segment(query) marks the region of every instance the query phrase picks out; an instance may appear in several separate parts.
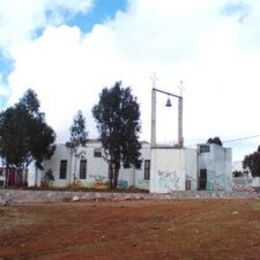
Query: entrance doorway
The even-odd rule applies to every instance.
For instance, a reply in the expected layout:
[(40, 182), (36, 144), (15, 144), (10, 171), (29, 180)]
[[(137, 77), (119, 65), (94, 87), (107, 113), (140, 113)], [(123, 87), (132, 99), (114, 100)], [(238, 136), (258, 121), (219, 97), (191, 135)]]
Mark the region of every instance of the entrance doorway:
[(207, 182), (207, 169), (201, 169), (200, 172), (200, 181), (199, 185), (200, 183), (199, 188), (201, 190), (206, 190)]

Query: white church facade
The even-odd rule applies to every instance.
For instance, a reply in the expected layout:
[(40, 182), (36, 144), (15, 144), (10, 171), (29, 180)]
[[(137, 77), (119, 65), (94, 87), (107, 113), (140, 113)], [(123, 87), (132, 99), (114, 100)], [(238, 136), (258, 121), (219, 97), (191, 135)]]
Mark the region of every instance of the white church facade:
[[(38, 186), (40, 185), (40, 181), (48, 171), (51, 171), (54, 178), (51, 182), (51, 186), (57, 188), (71, 187), (75, 186), (89, 188), (100, 189), (109, 187), (109, 165), (105, 158), (101, 142), (97, 140), (90, 140), (85, 147), (79, 147), (75, 153), (63, 143), (56, 146), (56, 149), (51, 159), (44, 162), (44, 171), (38, 174), (42, 176), (38, 180)], [(141, 170), (133, 167), (129, 168), (125, 168), (122, 166), (119, 173), (118, 188), (128, 188), (133, 187), (145, 190), (149, 190), (150, 170), (150, 146), (147, 142), (142, 142), (141, 156), (142, 164)], [(35, 186), (35, 170), (31, 169), (28, 182), (29, 186)]]
[[(201, 144), (194, 148), (173, 148), (171, 147), (151, 148), (150, 144), (142, 141), (141, 156), (142, 165), (140, 169), (121, 167), (119, 174), (118, 188), (129, 188), (134, 187), (138, 189), (145, 190), (155, 193), (169, 193), (174, 191), (197, 190), (207, 190), (211, 191), (218, 190), (228, 191), (232, 190), (232, 162), (231, 149), (214, 144)], [(109, 187), (109, 169), (108, 164), (104, 157), (104, 152), (100, 141), (96, 140), (90, 140), (85, 147), (79, 147), (76, 153), (72, 153), (71, 149), (67, 148), (64, 144), (57, 145), (56, 149), (51, 159), (44, 162), (44, 171), (35, 174), (35, 170), (31, 169), (28, 176), (28, 182), (29, 186), (34, 186), (38, 181), (38, 186), (44, 182), (46, 173), (51, 173), (53, 177), (49, 184), (53, 187), (57, 188), (70, 187), (82, 187), (98, 189), (104, 189)]]

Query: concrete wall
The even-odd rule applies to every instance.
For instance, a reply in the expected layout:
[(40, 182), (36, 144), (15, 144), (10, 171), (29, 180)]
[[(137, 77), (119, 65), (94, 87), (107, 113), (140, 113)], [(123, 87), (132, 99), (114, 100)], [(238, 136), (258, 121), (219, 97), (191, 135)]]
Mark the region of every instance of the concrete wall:
[(185, 170), (186, 166), (185, 157), (185, 149), (180, 149), (155, 148), (151, 150), (151, 173), (150, 188), (150, 192), (159, 193), (169, 193), (173, 191), (178, 191), (185, 190)]
[[(73, 167), (72, 171), (75, 176), (75, 181), (71, 184), (92, 188), (103, 188), (107, 187), (108, 177), (108, 165), (106, 161), (103, 156), (101, 157), (94, 157), (94, 150), (97, 148), (102, 148), (100, 143), (92, 143), (85, 147), (80, 147), (77, 152), (77, 156), (73, 156), (74, 161), (73, 163)], [(80, 165), (80, 160), (82, 159), (86, 159), (87, 161), (87, 170), (86, 179), (80, 179), (79, 173)]]
[(185, 165), (186, 171), (186, 190), (197, 190), (198, 188), (198, 164), (197, 149), (187, 149), (186, 147), (185, 151), (186, 161), (185, 159), (186, 167)]
[(170, 193), (174, 191), (197, 190), (197, 149), (191, 149), (185, 148), (185, 149), (163, 148), (165, 149), (155, 148), (157, 149), (152, 149), (151, 154), (152, 162), (151, 166), (151, 170), (150, 191), (156, 193)]
[[(143, 145), (142, 143), (141, 155), (142, 165), (141, 169), (133, 169), (134, 173), (134, 181), (133, 186), (135, 186), (137, 188), (145, 190), (149, 190), (150, 186), (150, 180), (145, 180), (144, 177), (144, 164), (145, 160), (150, 160), (151, 162), (151, 153), (150, 144), (146, 143), (144, 143)], [(151, 170), (150, 168), (150, 172), (151, 174)]]
[(17, 190), (0, 189), (0, 206), (18, 204), (39, 203), (43, 203), (73, 201), (105, 201), (103, 200), (110, 201), (135, 200), (160, 200), (191, 199), (195, 200), (202, 199), (249, 199), (249, 198), (260, 199), (260, 195), (255, 192), (233, 192), (217, 191), (213, 192), (205, 191), (196, 191), (174, 192), (170, 194), (162, 194), (140, 193), (133, 193), (91, 192), (84, 192), (62, 191), (41, 191), (21, 190)]
[(242, 177), (235, 177), (233, 178), (234, 186), (247, 187), (260, 187), (260, 177), (251, 177), (246, 175)]
[[(232, 167), (231, 148), (225, 148), (221, 146), (213, 144), (206, 144), (210, 147), (208, 152), (200, 152), (200, 144), (198, 147), (199, 154), (198, 159), (198, 170), (205, 169), (207, 170), (207, 181), (206, 190), (225, 190), (227, 191), (232, 190)], [(197, 180), (200, 181), (200, 179)]]
[[(53, 173), (55, 181), (52, 184), (53, 187), (80, 186), (90, 188), (100, 188), (100, 189), (108, 187), (109, 178), (109, 169), (107, 161), (105, 160), (103, 150), (102, 151), (102, 157), (95, 157), (94, 154), (95, 149), (102, 147), (100, 142), (92, 142), (85, 147), (79, 147), (75, 153), (71, 154), (71, 150), (62, 144), (57, 146), (56, 150), (52, 158), (44, 163), (45, 172), (49, 169), (51, 169)], [(134, 186), (138, 188), (143, 189), (149, 190), (149, 180), (144, 180), (144, 160), (150, 160), (150, 145), (143, 142), (141, 151), (142, 167), (141, 169), (129, 168), (127, 169), (122, 166), (119, 173), (118, 186), (120, 188), (127, 188)], [(68, 160), (67, 169), (67, 179), (60, 179), (60, 160)], [(83, 159), (87, 160), (87, 170), (86, 179), (80, 179), (80, 161)]]
[(256, 177), (252, 178), (252, 186), (255, 187), (260, 187), (260, 177)]
[[(44, 172), (49, 171), (47, 170), (52, 170), (53, 175), (55, 180), (54, 179), (53, 186), (56, 187), (65, 187), (69, 186), (72, 181), (73, 176), (71, 172), (72, 165), (71, 161), (71, 157), (70, 150), (66, 146), (62, 144), (63, 145), (57, 145), (54, 153), (51, 159), (44, 162), (43, 167), (44, 165)], [(60, 179), (60, 161), (62, 160), (67, 160), (67, 174), (66, 179)]]
[(42, 174), (44, 173), (38, 169), (36, 169), (35, 164), (35, 162), (33, 162), (29, 165), (28, 169), (27, 182), (28, 187), (40, 187), (41, 185)]
[[(207, 169), (207, 190), (224, 190), (228, 191), (232, 189), (232, 177), (231, 150), (211, 143), (209, 152), (199, 153), (199, 145), (197, 149), (182, 149), (166, 148), (150, 149), (150, 144), (146, 143), (142, 143), (141, 155), (142, 165), (141, 169), (130, 168), (126, 169), (122, 166), (120, 170), (118, 184), (118, 188), (128, 188), (133, 186), (140, 189), (150, 190), (151, 192), (162, 193), (168, 193), (174, 191), (195, 190), (199, 189), (199, 173), (200, 169)], [(71, 150), (64, 145), (58, 145), (52, 158), (44, 163), (44, 171), (51, 169), (55, 179), (52, 183), (52, 187), (58, 187), (79, 186), (91, 188), (104, 188), (108, 187), (108, 164), (104, 157), (95, 157), (94, 152), (97, 148), (101, 149), (101, 142), (91, 142), (85, 147), (79, 147), (77, 151), (72, 156)], [(79, 173), (81, 159), (87, 159), (87, 171), (85, 179), (80, 179)], [(60, 179), (60, 160), (67, 160), (67, 174), (66, 179)], [(144, 164), (145, 160), (151, 160), (150, 180), (144, 180)], [(29, 174), (29, 180), (31, 187), (35, 182), (35, 177)], [(39, 174), (38, 182), (40, 179), (40, 173)]]

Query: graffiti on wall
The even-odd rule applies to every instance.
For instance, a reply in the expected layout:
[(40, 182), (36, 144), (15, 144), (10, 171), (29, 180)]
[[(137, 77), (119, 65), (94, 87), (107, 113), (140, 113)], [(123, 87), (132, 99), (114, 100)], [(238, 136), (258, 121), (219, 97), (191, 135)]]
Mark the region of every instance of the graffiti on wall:
[[(88, 180), (86, 184), (87, 187), (90, 188), (100, 189), (104, 189), (108, 188), (109, 184), (109, 182), (108, 178), (103, 176), (89, 175)], [(119, 180), (118, 183), (118, 188), (128, 188), (128, 181), (126, 180)]]
[(195, 178), (191, 177), (193, 176), (186, 175), (185, 178), (185, 190), (191, 190), (193, 186), (194, 187), (196, 185), (196, 181)]
[(93, 175), (89, 175), (87, 184), (85, 185), (89, 188), (100, 189), (106, 189), (108, 186), (108, 179), (106, 177), (102, 176)]
[(169, 192), (172, 191), (180, 190), (181, 189), (180, 184), (180, 179), (176, 171), (171, 171), (165, 170), (167, 171), (158, 170), (158, 180), (157, 180), (159, 188), (161, 189), (165, 189), (169, 191)]
[(118, 183), (118, 187), (121, 188), (127, 188), (128, 186), (128, 181), (124, 180), (119, 180)]
[(150, 180), (139, 179), (137, 180), (137, 184), (139, 187), (148, 188), (149, 188)]
[(229, 177), (224, 174), (218, 174), (216, 171), (212, 170), (210, 171), (208, 171), (208, 178), (207, 182), (206, 189), (210, 191), (224, 190), (228, 189), (232, 189), (232, 181)]

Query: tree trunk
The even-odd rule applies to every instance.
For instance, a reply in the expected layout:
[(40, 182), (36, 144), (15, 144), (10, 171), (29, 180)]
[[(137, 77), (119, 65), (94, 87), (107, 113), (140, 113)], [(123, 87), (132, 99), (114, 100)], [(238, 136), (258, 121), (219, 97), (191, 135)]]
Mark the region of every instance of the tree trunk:
[(109, 175), (110, 189), (113, 190), (117, 188), (119, 172), (120, 166), (120, 161), (119, 163), (115, 162), (110, 162), (109, 169), (110, 173)]
[(38, 187), (38, 167), (36, 167), (35, 172), (35, 187)]
[(118, 180), (119, 173), (119, 169), (117, 166), (114, 170), (114, 178), (113, 183), (114, 181), (113, 185), (115, 190), (117, 188)]
[(6, 170), (5, 175), (6, 175), (5, 178), (5, 187), (8, 188), (9, 184), (9, 163), (7, 163), (6, 166), (5, 172)]
[(113, 169), (111, 161), (109, 164), (109, 182), (110, 188), (112, 191), (113, 187)]

